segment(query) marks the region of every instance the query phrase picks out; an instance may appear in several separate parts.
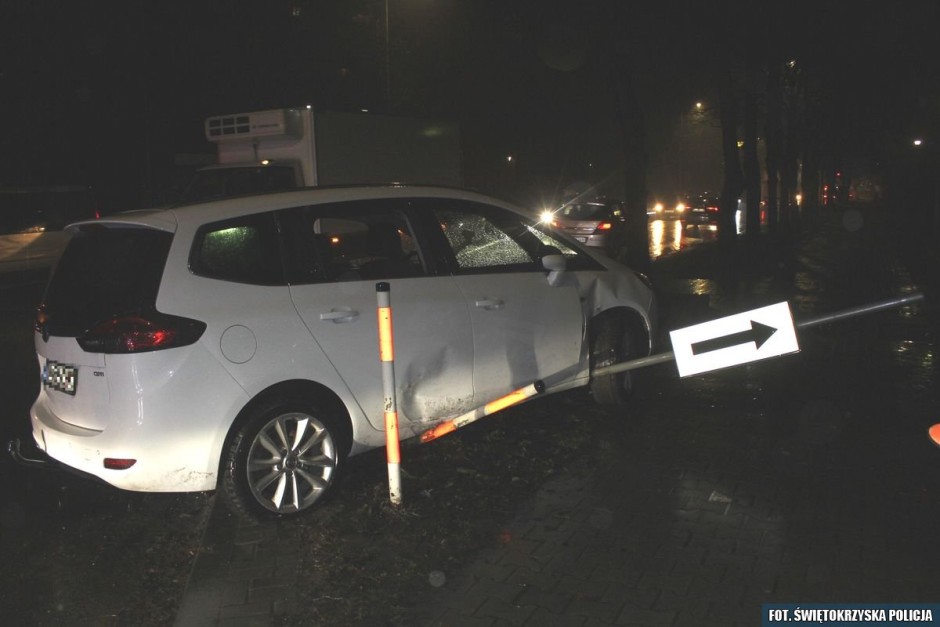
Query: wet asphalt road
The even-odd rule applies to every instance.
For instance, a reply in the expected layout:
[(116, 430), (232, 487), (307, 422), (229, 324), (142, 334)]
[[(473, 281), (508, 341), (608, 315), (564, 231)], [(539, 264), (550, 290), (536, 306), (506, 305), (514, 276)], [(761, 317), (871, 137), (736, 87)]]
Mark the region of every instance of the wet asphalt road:
[[(922, 255), (901, 245), (883, 215), (865, 212), (863, 228), (850, 230), (838, 216), (825, 222), (799, 247), (772, 258), (769, 266), (727, 267), (685, 243), (651, 242), (672, 259), (654, 264), (653, 277), (662, 296), (664, 328), (671, 329), (787, 299), (797, 320), (917, 291), (928, 291), (927, 303), (817, 328), (800, 334), (801, 354), (678, 382), (673, 372), (660, 365), (645, 375), (649, 384), (640, 395), (641, 409), (662, 422), (676, 414), (700, 413), (701, 425), (643, 434), (647, 445), (660, 447), (658, 463), (673, 467), (680, 454), (686, 467), (738, 481), (741, 495), (749, 492), (735, 472), (737, 462), (756, 465), (779, 479), (778, 494), (749, 496), (755, 508), (772, 507), (760, 515), (773, 519), (773, 508), (785, 508), (790, 525), (782, 530), (797, 537), (819, 558), (798, 562), (801, 581), (817, 579), (823, 601), (839, 554), (857, 551), (859, 572), (850, 579), (863, 591), (864, 572), (873, 568), (911, 588), (912, 597), (901, 599), (896, 585), (884, 582), (891, 598), (866, 600), (939, 600), (919, 597), (925, 590), (940, 589), (940, 573), (933, 535), (940, 492), (940, 452), (926, 440), (926, 426), (939, 421), (938, 310), (929, 297), (937, 275)], [(180, 574), (196, 550), (207, 511), (204, 498), (179, 499), (121, 493), (65, 474), (15, 467), (5, 459), (0, 460), (0, 560), (23, 569), (19, 576), (7, 568), (0, 594), (0, 612), (31, 624), (56, 623), (68, 614), (79, 624), (127, 624), (136, 611), (172, 612), (186, 581), (160, 581), (161, 572)], [(0, 289), (0, 437), (26, 436), (26, 413), (38, 386), (38, 374), (27, 330), (39, 286), (28, 284)], [(143, 578), (167, 598), (150, 606), (126, 580)], [(178, 554), (156, 558), (168, 540), (181, 542)], [(645, 451), (642, 442), (619, 443), (640, 460)], [(140, 531), (152, 535), (155, 524), (166, 531), (162, 538), (140, 538)], [(669, 438), (685, 440), (671, 452), (665, 443)], [(156, 615), (152, 624), (172, 623), (172, 617)], [(83, 564), (82, 572), (61, 568), (61, 564)], [(736, 493), (733, 485), (720, 489), (719, 497)], [(867, 561), (865, 545), (880, 549)], [(676, 512), (663, 509), (657, 514), (670, 519)], [(695, 481), (696, 472), (686, 472), (683, 481)], [(787, 581), (777, 582), (780, 592), (787, 592)], [(731, 453), (723, 443), (738, 441)], [(890, 480), (889, 488), (873, 486)], [(724, 460), (709, 459), (718, 451)]]

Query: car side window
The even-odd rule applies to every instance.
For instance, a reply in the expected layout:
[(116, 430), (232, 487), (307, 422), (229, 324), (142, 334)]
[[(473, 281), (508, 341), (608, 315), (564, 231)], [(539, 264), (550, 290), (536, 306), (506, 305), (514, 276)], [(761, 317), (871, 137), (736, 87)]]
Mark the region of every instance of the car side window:
[(440, 240), (440, 254), (455, 273), (463, 274), (508, 272), (545, 272), (541, 259), (547, 255), (560, 254), (565, 256), (568, 270), (604, 270), (603, 266), (546, 227), (538, 224), (537, 220), (503, 208), (475, 202), (453, 199), (422, 200), (421, 206), (429, 212), (443, 237), (434, 238)]
[(449, 245), (458, 271), (512, 271), (541, 269), (536, 253), (518, 240), (520, 236), (531, 235), (525, 225), (512, 214), (480, 205), (451, 203), (435, 208), (435, 216)]
[(580, 254), (578, 252), (560, 239), (533, 226), (526, 226), (529, 230), (543, 245), (557, 250), (557, 252), (568, 258), (577, 258)]
[(454, 200), (435, 202), (433, 213), (446, 241), (450, 263), (458, 273), (545, 271), (541, 259), (549, 254), (562, 254), (567, 258), (569, 269), (601, 269), (598, 264), (546, 228), (540, 228), (535, 220), (502, 208), (478, 203)]
[(277, 226), (272, 212), (266, 212), (204, 225), (197, 231), (190, 257), (190, 267), (193, 273), (204, 277), (240, 283), (259, 285), (283, 285), (285, 281)]
[(289, 244), (290, 280), (293, 284), (420, 277), (427, 274), (420, 249), (406, 216), (387, 200), (336, 203), (291, 209), (284, 212), (282, 217)]

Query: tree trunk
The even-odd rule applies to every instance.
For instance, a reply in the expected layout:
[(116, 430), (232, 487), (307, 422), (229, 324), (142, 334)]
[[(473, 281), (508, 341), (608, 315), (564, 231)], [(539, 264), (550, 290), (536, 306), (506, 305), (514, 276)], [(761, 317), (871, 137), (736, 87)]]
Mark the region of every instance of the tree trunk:
[(768, 70), (767, 85), (767, 112), (765, 120), (765, 161), (767, 177), (767, 201), (768, 223), (771, 232), (777, 231), (779, 226), (779, 182), (781, 121), (781, 79), (779, 62), (771, 60)]
[(757, 240), (760, 234), (761, 190), (761, 176), (757, 145), (758, 137), (757, 129), (758, 125), (757, 99), (749, 73), (747, 80), (748, 84), (745, 95), (744, 114), (744, 175), (746, 194), (746, 238), (752, 242)]
[(781, 169), (782, 187), (781, 196), (781, 205), (782, 221), (792, 227), (799, 217), (794, 205), (796, 192), (798, 191), (799, 161), (800, 120), (803, 107), (802, 98), (802, 82), (798, 71), (790, 76), (787, 81), (785, 131)]
[(736, 239), (735, 213), (737, 209), (737, 202), (743, 188), (743, 181), (737, 144), (737, 135), (738, 117), (733, 82), (730, 69), (726, 69), (720, 81), (719, 91), (722, 144), (722, 149), (724, 160), (724, 180), (719, 205), (719, 241), (728, 246)]
[(637, 272), (648, 273), (650, 269), (649, 238), (647, 211), (648, 193), (646, 179), (648, 164), (645, 121), (631, 73), (626, 62), (627, 57), (618, 32), (610, 37), (608, 58), (610, 75), (617, 104), (617, 117), (621, 131), (621, 145), (623, 153), (624, 211), (628, 226), (627, 247), (624, 261)]

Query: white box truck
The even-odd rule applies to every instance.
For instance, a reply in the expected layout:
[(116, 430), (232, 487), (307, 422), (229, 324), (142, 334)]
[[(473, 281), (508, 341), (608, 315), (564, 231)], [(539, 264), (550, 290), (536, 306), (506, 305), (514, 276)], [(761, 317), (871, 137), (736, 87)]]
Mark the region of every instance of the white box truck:
[(308, 106), (209, 117), (205, 122), (205, 137), (217, 147), (218, 163), (198, 170), (184, 193), (183, 202), (193, 202), (234, 195), (308, 186), (399, 183), (462, 186), (460, 136), (457, 125), (448, 122), (373, 114), (319, 111)]

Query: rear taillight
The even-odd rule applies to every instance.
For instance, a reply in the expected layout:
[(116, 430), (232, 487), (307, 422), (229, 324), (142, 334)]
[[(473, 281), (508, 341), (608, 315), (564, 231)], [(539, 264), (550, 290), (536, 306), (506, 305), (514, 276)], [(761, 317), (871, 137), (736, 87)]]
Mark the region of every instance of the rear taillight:
[(104, 468), (114, 470), (126, 470), (132, 467), (136, 464), (137, 459), (109, 458), (105, 458), (103, 461)]
[(205, 330), (206, 324), (195, 320), (153, 312), (149, 314), (120, 316), (109, 319), (96, 325), (76, 339), (83, 350), (96, 353), (133, 353), (153, 351), (184, 346), (195, 343)]
[(706, 211), (709, 212), (717, 213), (719, 211), (719, 207), (717, 206), (706, 206)]
[(596, 231), (602, 231), (611, 230), (613, 226), (614, 225), (610, 222), (602, 222), (596, 227)]

